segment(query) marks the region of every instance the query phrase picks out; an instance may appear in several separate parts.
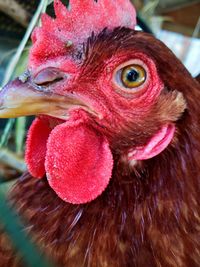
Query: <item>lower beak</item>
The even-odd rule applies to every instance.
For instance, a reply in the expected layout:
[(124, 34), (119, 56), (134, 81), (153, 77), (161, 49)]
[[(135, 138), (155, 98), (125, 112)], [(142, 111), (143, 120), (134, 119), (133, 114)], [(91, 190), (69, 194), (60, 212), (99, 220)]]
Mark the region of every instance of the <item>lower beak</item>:
[(0, 118), (13, 118), (22, 116), (37, 115), (47, 115), (63, 119), (66, 119), (66, 117), (70, 108), (76, 106), (81, 107), (88, 110), (89, 109), (84, 102), (79, 99), (72, 94), (68, 94), (64, 96), (59, 95), (55, 94), (44, 88), (38, 86), (29, 81), (23, 82), (18, 78), (13, 81), (7, 84), (0, 92)]

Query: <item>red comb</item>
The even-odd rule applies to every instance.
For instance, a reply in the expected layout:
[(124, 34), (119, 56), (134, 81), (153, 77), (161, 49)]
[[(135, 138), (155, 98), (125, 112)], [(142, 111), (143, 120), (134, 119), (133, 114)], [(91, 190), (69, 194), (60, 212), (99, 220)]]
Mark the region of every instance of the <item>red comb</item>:
[(33, 33), (32, 38), (34, 45), (31, 51), (30, 58), (30, 63), (35, 64), (31, 61), (37, 61), (37, 59), (46, 58), (46, 59), (58, 56), (66, 55), (66, 48), (72, 43), (75, 45), (80, 44), (90, 36), (92, 32), (97, 33), (105, 28), (112, 29), (116, 27), (122, 26), (130, 28), (134, 28), (136, 21), (136, 13), (133, 6), (129, 0), (100, 0), (96, 1), (92, 0), (70, 0), (70, 8), (65, 7), (60, 0), (55, 0), (54, 3), (56, 18), (54, 19), (45, 14), (42, 15), (42, 27), (35, 29)]

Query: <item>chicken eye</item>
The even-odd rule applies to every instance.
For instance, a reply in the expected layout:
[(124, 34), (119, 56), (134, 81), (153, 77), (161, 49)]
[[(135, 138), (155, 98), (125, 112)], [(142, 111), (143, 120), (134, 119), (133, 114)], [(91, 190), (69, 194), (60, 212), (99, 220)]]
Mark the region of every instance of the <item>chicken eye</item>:
[(131, 65), (124, 67), (121, 71), (121, 81), (124, 87), (130, 89), (138, 87), (143, 84), (146, 80), (146, 72), (144, 68), (142, 66), (138, 65)]
[(45, 69), (39, 72), (33, 80), (34, 83), (40, 86), (47, 86), (60, 81), (64, 79), (65, 74), (58, 69), (51, 67), (46, 69)]

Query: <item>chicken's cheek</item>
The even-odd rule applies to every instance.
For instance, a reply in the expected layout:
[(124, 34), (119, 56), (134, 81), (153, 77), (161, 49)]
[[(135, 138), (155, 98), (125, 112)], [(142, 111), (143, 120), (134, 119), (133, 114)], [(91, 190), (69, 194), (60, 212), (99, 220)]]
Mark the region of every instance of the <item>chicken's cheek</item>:
[(27, 166), (29, 171), (32, 176), (38, 178), (42, 178), (45, 174), (45, 165), (44, 167), (46, 152), (46, 147), (47, 141), (52, 129), (49, 126), (49, 124), (47, 120), (40, 118), (36, 118), (33, 122), (29, 130), (26, 145), (26, 149), (25, 158)]
[(100, 134), (87, 124), (79, 124), (66, 122), (54, 128), (49, 137), (47, 145), (47, 152), (46, 156), (45, 167), (49, 184), (59, 197), (65, 201), (75, 204), (85, 203), (95, 199), (104, 191), (108, 184), (111, 177), (113, 165), (112, 153), (111, 152), (107, 140)]

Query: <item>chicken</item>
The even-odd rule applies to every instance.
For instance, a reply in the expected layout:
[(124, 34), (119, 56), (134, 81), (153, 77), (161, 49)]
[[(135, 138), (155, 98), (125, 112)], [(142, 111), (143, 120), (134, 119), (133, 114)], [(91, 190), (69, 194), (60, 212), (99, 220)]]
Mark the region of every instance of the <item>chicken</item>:
[[(135, 12), (129, 0), (108, 1), (70, 0), (70, 11), (61, 2), (56, 0), (54, 4), (56, 19), (52, 19), (46, 15), (42, 15), (42, 27), (36, 29), (33, 34), (33, 46), (30, 52), (28, 71), (18, 78), (4, 87), (0, 94), (1, 104), (0, 117), (13, 117), (33, 114), (37, 116), (28, 133), (25, 156), (28, 170), (18, 181), (10, 193), (10, 198), (27, 225), (27, 230), (43, 252), (54, 260), (58, 266), (108, 267), (184, 267), (200, 265), (200, 197), (200, 136), (199, 132), (200, 110), (198, 99), (200, 99), (200, 86), (176, 57), (164, 44), (149, 34), (135, 31)], [(15, 254), (2, 232), (0, 239), (0, 266), (19, 267), (21, 260)]]

